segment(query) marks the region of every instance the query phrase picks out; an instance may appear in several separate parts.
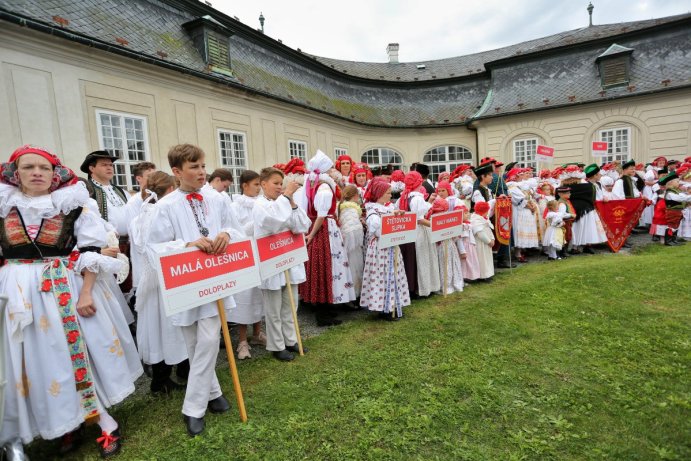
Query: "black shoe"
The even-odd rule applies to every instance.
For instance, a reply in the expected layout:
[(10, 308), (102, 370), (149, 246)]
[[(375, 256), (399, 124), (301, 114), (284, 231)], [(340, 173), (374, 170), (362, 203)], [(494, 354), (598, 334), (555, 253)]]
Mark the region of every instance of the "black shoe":
[(509, 263), (506, 261), (501, 261), (497, 263), (497, 268), (516, 268), (517, 266), (517, 264), (512, 262), (510, 263)]
[[(287, 351), (288, 351), (300, 354), (299, 353), (299, 348), (297, 343), (291, 346), (286, 345), (285, 347)], [(307, 354), (306, 353), (310, 350), (308, 348), (303, 345), (303, 353)]]
[(585, 246), (587, 247), (584, 247), (582, 252), (584, 253), (591, 254), (595, 254), (595, 252), (591, 247)]
[(175, 391), (185, 390), (186, 386), (178, 383), (169, 378), (159, 383), (152, 381), (150, 388), (151, 392), (155, 394), (169, 394)]
[(120, 434), (119, 427), (109, 434), (102, 432), (101, 437), (97, 439), (97, 443), (99, 446), (99, 451), (102, 458), (106, 458), (114, 456), (120, 452), (122, 444), (122, 438)]
[(655, 242), (659, 242), (661, 240), (659, 235), (653, 235), (652, 237), (652, 241)]
[(222, 413), (229, 411), (230, 407), (229, 401), (222, 395), (208, 402), (208, 410), (213, 413), (217, 414)]
[(196, 418), (189, 416), (183, 414), (183, 419), (185, 423), (188, 434), (193, 437), (198, 435), (202, 433), (205, 427), (204, 417)]
[(336, 326), (342, 324), (342, 321), (338, 319), (334, 318), (321, 318), (317, 320), (317, 326)]
[(291, 361), (295, 359), (294, 354), (285, 349), (281, 351), (275, 351), (272, 353), (274, 357), (275, 358), (281, 361)]

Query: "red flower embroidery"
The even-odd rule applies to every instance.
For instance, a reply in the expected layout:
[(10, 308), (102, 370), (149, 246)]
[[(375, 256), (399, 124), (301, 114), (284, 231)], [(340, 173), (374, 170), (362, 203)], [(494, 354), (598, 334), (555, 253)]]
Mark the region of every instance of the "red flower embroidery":
[(80, 335), (79, 331), (75, 330), (71, 330), (73, 331), (68, 332), (67, 339), (68, 343), (71, 344), (75, 343), (78, 340)]
[(43, 280), (42, 284), (41, 285), (41, 291), (46, 292), (50, 291), (52, 286), (52, 284), (51, 280)]
[(70, 261), (67, 266), (68, 271), (69, 270), (72, 270), (74, 267), (74, 263), (71, 261)]
[(54, 268), (58, 268), (60, 265), (60, 261), (59, 259), (55, 259), (52, 264), (53, 269)]
[(73, 361), (82, 359), (81, 360), (85, 359), (84, 358), (84, 353), (79, 353), (77, 354), (71, 355), (71, 360)]
[(71, 322), (76, 322), (76, 317), (74, 316), (66, 316), (68, 317), (64, 317), (62, 321), (63, 321), (64, 324)]
[(72, 251), (69, 257), (69, 260), (74, 262), (75, 260), (76, 262), (80, 255), (80, 252), (75, 250), (76, 251)]
[(78, 368), (75, 372), (75, 379), (77, 382), (81, 382), (85, 377), (87, 372), (86, 368)]
[(71, 294), (66, 292), (67, 293), (61, 293), (58, 297), (58, 302), (60, 306), (64, 307), (70, 302), (71, 298)]

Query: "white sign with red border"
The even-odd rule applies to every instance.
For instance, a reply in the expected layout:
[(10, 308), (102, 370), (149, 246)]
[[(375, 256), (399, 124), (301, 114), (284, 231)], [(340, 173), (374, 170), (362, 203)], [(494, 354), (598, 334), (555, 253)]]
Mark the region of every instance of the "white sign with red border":
[(158, 274), (166, 315), (170, 316), (226, 297), (230, 295), (259, 285), (261, 281), (258, 264), (252, 239), (245, 239), (228, 243), (225, 253), (211, 255), (194, 247), (167, 252), (158, 256), (159, 269)]
[(436, 243), (437, 242), (460, 236), (462, 232), (463, 216), (463, 210), (455, 210), (447, 212), (435, 214), (431, 216), (431, 233), (432, 241)]
[(278, 274), (308, 260), (308, 256), (304, 234), (294, 234), (289, 230), (280, 233), (271, 235), (257, 239), (257, 246), (261, 278), (265, 279)]
[(536, 148), (536, 160), (539, 162), (552, 163), (554, 156), (554, 148), (546, 146), (538, 145)]
[(597, 157), (607, 156), (608, 154), (608, 146), (609, 148), (608, 142), (599, 142), (596, 141), (592, 142), (592, 156)]
[(407, 243), (415, 242), (417, 235), (417, 215), (414, 213), (406, 213), (401, 215), (397, 214), (386, 215), (382, 216), (382, 231), (378, 246), (381, 249), (392, 247)]

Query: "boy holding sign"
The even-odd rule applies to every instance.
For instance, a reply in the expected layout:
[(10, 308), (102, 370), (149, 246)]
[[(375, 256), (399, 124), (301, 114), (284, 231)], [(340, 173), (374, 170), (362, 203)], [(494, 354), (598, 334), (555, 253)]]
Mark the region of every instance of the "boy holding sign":
[[(212, 190), (201, 190), (206, 181), (205, 154), (199, 147), (188, 144), (173, 146), (168, 153), (168, 161), (173, 173), (180, 183), (179, 188), (164, 197), (156, 205), (147, 243), (153, 251), (160, 253), (190, 247), (195, 247), (209, 254), (223, 254), (231, 239), (244, 239), (243, 231), (230, 211), (227, 203), (221, 195)], [(223, 395), (215, 372), (215, 368), (219, 347), (219, 332), (221, 324), (216, 302), (211, 302), (171, 315), (172, 324), (181, 327), (189, 356), (190, 368), (186, 393), (182, 409), (183, 417), (189, 436), (199, 435), (205, 429), (204, 416), (207, 409), (214, 413), (221, 413), (229, 410), (229, 404)], [(223, 299), (226, 309), (236, 306), (230, 295)]]

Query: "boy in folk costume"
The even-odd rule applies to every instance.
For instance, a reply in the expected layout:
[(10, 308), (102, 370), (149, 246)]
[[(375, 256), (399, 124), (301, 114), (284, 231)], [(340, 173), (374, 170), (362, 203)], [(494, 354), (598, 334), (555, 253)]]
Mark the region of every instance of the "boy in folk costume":
[[(195, 247), (209, 254), (223, 254), (230, 240), (245, 238), (244, 233), (231, 212), (225, 199), (215, 191), (201, 190), (206, 181), (205, 154), (198, 146), (183, 144), (172, 147), (168, 153), (168, 161), (173, 173), (180, 183), (179, 188), (167, 195), (156, 204), (147, 243), (152, 250), (158, 253), (190, 247)], [(182, 409), (183, 417), (189, 436), (199, 435), (205, 428), (204, 416), (207, 409), (214, 413), (227, 412), (230, 407), (221, 390), (215, 371), (216, 361), (219, 349), (219, 333), (221, 326), (216, 302), (212, 302), (172, 315), (171, 320), (173, 325), (181, 327), (189, 357), (190, 367), (186, 393)], [(230, 296), (222, 300), (227, 310), (235, 306), (234, 299)]]
[(410, 305), (410, 296), (402, 256), (398, 247), (379, 249), (379, 240), (381, 236), (382, 222), (382, 216), (390, 214), (402, 214), (403, 212), (394, 210), (391, 200), (391, 186), (383, 179), (374, 179), (369, 185), (366, 195), (366, 222), (367, 226), (366, 243), (366, 254), (363, 278), (362, 294), (360, 300), (360, 305), (371, 311), (379, 312), (382, 317), (388, 320), (393, 320), (401, 317), (403, 313), (403, 307)]
[(576, 216), (576, 212), (570, 200), (571, 191), (569, 186), (561, 186), (556, 189), (558, 204), (558, 210), (564, 222), (565, 235), (564, 244), (559, 255), (562, 258), (566, 258), (566, 251), (572, 239), (572, 226), (573, 220)]
[(668, 174), (659, 180), (661, 186), (665, 186), (666, 190), (664, 195), (665, 209), (665, 218), (667, 227), (664, 238), (664, 245), (673, 246), (682, 244), (682, 242), (677, 242), (676, 235), (683, 217), (683, 211), (685, 206), (691, 202), (691, 194), (681, 192), (679, 178), (675, 171)]
[(342, 322), (335, 317), (334, 305), (348, 303), (356, 299), (354, 287), (342, 235), (336, 219), (337, 201), (334, 182), (327, 172), (333, 165), (332, 160), (319, 150), (316, 155), (308, 162), (308, 172), (303, 190), (306, 201), (306, 212), (312, 223), (307, 239), (309, 260), (306, 264), (307, 281), (299, 287), (300, 297), (304, 302), (316, 305), (316, 322), (321, 326), (337, 325)]
[[(256, 239), (289, 230), (295, 234), (305, 234), (310, 226), (310, 221), (305, 212), (295, 203), (294, 194), (300, 187), (299, 183), (290, 181), (283, 187), (284, 175), (282, 171), (272, 167), (261, 170), (259, 179), (264, 194), (257, 198), (252, 210), (253, 232)], [(276, 359), (283, 361), (290, 361), (294, 359), (294, 353), (299, 352), (290, 299), (285, 273), (280, 273), (263, 280), (260, 286), (263, 300), (267, 337), (267, 350), (271, 352)], [(289, 268), (289, 272), (293, 300), (297, 303), (298, 285), (306, 281), (304, 263)], [(308, 351), (303, 346), (303, 352)]]
[(492, 251), (494, 244), (494, 233), (493, 226), (488, 217), (490, 210), (490, 204), (487, 202), (477, 202), (471, 215), (470, 222), (471, 228), (477, 244), (476, 246), (480, 268), (480, 279), (483, 281), (489, 281), (494, 275), (494, 269)]

